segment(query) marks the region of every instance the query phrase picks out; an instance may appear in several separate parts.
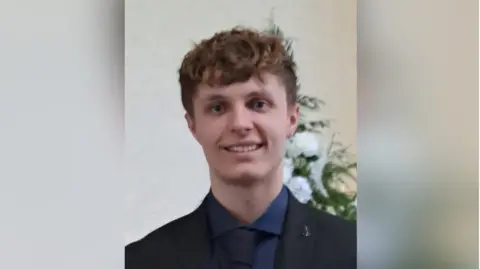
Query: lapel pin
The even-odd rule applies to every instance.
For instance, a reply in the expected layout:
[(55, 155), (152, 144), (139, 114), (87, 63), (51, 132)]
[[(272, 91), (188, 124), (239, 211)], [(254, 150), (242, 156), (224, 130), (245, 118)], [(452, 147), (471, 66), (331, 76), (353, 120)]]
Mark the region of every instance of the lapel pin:
[(307, 225), (304, 226), (304, 232), (303, 230), (302, 236), (303, 236), (307, 237), (311, 235), (311, 234)]

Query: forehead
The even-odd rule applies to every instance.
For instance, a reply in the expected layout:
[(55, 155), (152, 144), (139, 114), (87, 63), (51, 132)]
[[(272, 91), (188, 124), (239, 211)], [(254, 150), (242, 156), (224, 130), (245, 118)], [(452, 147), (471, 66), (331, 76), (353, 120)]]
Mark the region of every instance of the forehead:
[(285, 98), (285, 88), (283, 84), (277, 76), (269, 74), (263, 74), (261, 80), (257, 78), (253, 77), (246, 81), (225, 86), (213, 87), (204, 84), (199, 86), (196, 95), (196, 99), (203, 101), (208, 101), (214, 97), (221, 98), (240, 98), (254, 94), (264, 94), (269, 96), (272, 98)]

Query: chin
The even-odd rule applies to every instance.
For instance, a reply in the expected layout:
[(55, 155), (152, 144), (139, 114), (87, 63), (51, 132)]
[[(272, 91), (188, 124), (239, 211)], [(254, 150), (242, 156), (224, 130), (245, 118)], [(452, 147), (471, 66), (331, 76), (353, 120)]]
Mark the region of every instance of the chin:
[(225, 182), (225, 183), (233, 185), (248, 186), (254, 184), (261, 181), (266, 178), (266, 173), (263, 173), (259, 171), (245, 170), (243, 171), (235, 171), (233, 174), (232, 172), (228, 173), (224, 173), (221, 177)]

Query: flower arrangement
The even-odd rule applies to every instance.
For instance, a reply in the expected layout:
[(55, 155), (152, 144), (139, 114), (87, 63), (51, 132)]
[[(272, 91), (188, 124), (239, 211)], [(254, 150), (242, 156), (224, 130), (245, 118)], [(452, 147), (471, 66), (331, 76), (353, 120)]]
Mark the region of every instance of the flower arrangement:
[[(293, 136), (288, 139), (284, 161), (284, 183), (301, 203), (308, 203), (316, 208), (349, 220), (356, 220), (357, 203), (356, 182), (356, 170), (357, 164), (355, 156), (350, 152), (348, 147), (335, 140), (335, 134), (327, 135), (331, 120), (314, 120), (308, 119), (307, 114), (318, 113), (325, 104), (322, 100), (306, 95), (299, 94), (297, 102), (300, 107), (300, 118), (297, 130)], [(293, 39), (285, 37), (282, 30), (271, 19), (269, 28), (265, 32), (278, 36), (284, 40), (284, 45), (289, 55), (293, 59)]]

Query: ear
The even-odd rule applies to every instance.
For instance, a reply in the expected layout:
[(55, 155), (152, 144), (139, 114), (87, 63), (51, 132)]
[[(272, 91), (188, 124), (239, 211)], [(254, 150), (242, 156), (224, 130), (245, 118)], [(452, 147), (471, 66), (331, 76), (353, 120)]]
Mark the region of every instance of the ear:
[(300, 115), (300, 108), (298, 104), (296, 104), (289, 107), (288, 112), (287, 132), (287, 138), (292, 136), (295, 132), (297, 128)]
[(185, 118), (189, 129), (191, 133), (195, 138), (196, 140), (195, 124), (194, 119), (187, 111), (185, 114)]

